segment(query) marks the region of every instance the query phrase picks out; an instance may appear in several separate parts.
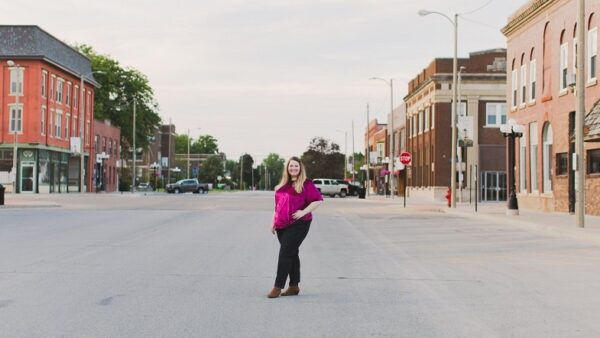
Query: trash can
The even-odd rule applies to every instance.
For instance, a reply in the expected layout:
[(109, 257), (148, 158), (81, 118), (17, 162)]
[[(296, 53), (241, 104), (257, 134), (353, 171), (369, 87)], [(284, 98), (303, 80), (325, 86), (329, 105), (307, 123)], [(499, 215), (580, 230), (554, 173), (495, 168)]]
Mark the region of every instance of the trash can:
[(362, 187), (359, 187), (358, 190), (358, 198), (361, 199), (365, 199), (366, 193), (366, 188)]
[(0, 205), (4, 205), (4, 200), (5, 188), (1, 183), (0, 185)]

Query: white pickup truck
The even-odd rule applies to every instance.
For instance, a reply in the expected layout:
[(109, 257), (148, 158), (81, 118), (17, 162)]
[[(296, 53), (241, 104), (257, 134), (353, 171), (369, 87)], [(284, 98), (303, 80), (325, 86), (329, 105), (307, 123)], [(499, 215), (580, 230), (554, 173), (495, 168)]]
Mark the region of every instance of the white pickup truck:
[(334, 179), (321, 178), (317, 178), (312, 180), (315, 185), (322, 195), (328, 195), (335, 198), (335, 195), (339, 195), (341, 197), (346, 197), (348, 193), (348, 185), (339, 183), (338, 180)]

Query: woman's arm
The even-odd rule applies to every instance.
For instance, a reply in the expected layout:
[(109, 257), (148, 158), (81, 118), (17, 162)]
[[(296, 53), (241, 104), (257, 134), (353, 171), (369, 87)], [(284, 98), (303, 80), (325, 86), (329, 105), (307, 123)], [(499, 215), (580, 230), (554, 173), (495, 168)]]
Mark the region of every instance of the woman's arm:
[(296, 211), (293, 215), (292, 215), (295, 220), (299, 219), (303, 217), (307, 214), (313, 211), (319, 207), (322, 203), (324, 201), (315, 201), (311, 203), (305, 208), (306, 209)]

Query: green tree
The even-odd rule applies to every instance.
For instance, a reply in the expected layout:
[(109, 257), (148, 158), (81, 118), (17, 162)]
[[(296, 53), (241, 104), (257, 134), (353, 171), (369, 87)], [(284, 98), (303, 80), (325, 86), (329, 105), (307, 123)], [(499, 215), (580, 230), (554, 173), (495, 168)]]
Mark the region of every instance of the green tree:
[(156, 130), (160, 124), (161, 120), (158, 114), (158, 105), (155, 100), (153, 90), (146, 75), (133, 68), (123, 68), (118, 61), (107, 55), (98, 54), (91, 46), (80, 45), (75, 47), (90, 58), (93, 71), (98, 72), (94, 76), (101, 86), (95, 90), (94, 108), (95, 118), (100, 119), (109, 119), (113, 125), (121, 128), (121, 142), (124, 150), (122, 156), (127, 157), (131, 155), (126, 150), (132, 146), (133, 134), (133, 103), (136, 102), (136, 148), (147, 149)]
[(209, 154), (218, 154), (219, 151), (217, 141), (213, 136), (209, 135), (201, 135), (197, 140), (193, 141), (192, 148), (194, 149), (194, 153)]
[(213, 183), (214, 187), (216, 187), (218, 180), (219, 176), (223, 177), (224, 173), (223, 163), (220, 155), (210, 155), (202, 164), (200, 170), (199, 177), (201, 181)]
[[(264, 168), (266, 171), (266, 185), (269, 190), (271, 190), (278, 184), (281, 179), (281, 177), (285, 163), (285, 160), (275, 153), (270, 153), (263, 161)], [(263, 172), (263, 180), (265, 175)]]
[(344, 170), (344, 154), (341, 153), (339, 145), (327, 139), (320, 137), (314, 137), (311, 141), (307, 150), (302, 154), (301, 158), (307, 170), (307, 175), (311, 178), (321, 177), (328, 178), (343, 178)]

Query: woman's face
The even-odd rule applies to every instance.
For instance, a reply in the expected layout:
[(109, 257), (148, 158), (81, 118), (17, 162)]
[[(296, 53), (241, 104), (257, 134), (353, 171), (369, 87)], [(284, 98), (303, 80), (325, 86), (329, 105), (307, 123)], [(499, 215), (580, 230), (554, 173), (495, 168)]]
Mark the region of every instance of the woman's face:
[(297, 177), (300, 173), (300, 163), (296, 161), (292, 160), (291, 160), (288, 165), (288, 174), (292, 177)]

